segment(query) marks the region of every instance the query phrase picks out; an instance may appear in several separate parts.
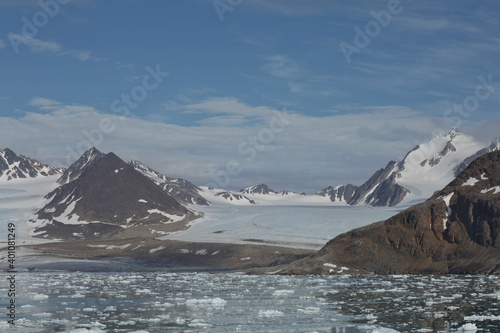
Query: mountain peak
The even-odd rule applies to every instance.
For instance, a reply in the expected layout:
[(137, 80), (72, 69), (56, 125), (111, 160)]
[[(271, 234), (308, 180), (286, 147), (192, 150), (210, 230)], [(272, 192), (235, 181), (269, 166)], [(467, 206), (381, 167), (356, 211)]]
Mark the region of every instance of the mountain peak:
[(17, 156), (11, 149), (5, 148), (4, 150), (0, 150), (0, 180), (4, 180), (8, 181), (13, 179), (36, 178), (42, 176), (56, 175), (62, 173), (62, 169), (53, 168), (35, 159), (21, 155)]
[(0, 154), (1, 153), (3, 152), (6, 155), (16, 155), (10, 148), (6, 148), (2, 150), (0, 150)]
[(454, 127), (448, 134), (452, 139), (456, 137), (456, 136), (460, 134), (460, 132), (458, 128)]
[(138, 171), (111, 152), (88, 164), (74, 180), (61, 186), (46, 196), (49, 201), (47, 205), (36, 213), (40, 222), (36, 232), (50, 237), (72, 239), (83, 237), (95, 237), (96, 233), (102, 236), (106, 234), (120, 232), (129, 227), (139, 227), (143, 225), (171, 223), (182, 219), (190, 212), (171, 196)]
[(70, 182), (78, 178), (87, 168), (98, 160), (105, 156), (104, 154), (94, 147), (85, 152), (78, 160), (71, 165), (57, 181), (60, 184), (65, 184)]

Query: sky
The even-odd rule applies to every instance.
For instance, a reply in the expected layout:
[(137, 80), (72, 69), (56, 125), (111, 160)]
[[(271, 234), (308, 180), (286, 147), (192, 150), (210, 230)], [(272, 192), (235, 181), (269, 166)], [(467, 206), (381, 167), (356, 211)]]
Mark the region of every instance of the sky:
[(125, 160), (139, 160), (167, 176), (185, 178), (196, 184), (235, 190), (263, 182), (276, 190), (315, 192), (328, 186), (351, 183), (358, 186), (391, 160), (400, 160), (416, 145), (455, 127), (486, 144), (499, 135), (500, 71), (500, 3), (494, 0), (464, 1), (430, 1), (392, 0), (386, 1), (290, 0), (0, 0), (0, 148), (8, 148), (54, 166), (67, 167), (92, 145), (106, 153), (112, 151)]

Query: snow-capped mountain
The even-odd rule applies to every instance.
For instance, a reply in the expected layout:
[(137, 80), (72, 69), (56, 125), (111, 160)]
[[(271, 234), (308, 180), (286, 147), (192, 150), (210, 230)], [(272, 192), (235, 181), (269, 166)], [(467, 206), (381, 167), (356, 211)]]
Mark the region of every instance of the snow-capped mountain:
[(37, 160), (21, 155), (16, 155), (11, 149), (7, 148), (0, 151), (0, 181), (7, 181), (15, 179), (34, 178), (60, 174), (65, 170), (63, 169), (53, 168)]
[(62, 185), (70, 182), (76, 179), (91, 165), (101, 158), (106, 155), (95, 148), (91, 148), (84, 153), (81, 157), (68, 168), (58, 180), (57, 182)]
[[(36, 213), (37, 217), (34, 221), (34, 235), (41, 237), (71, 239), (105, 237), (111, 237), (121, 232), (125, 229), (133, 227), (143, 230), (149, 225), (160, 225), (174, 223), (182, 220), (188, 216), (191, 212), (149, 179), (112, 153), (109, 153), (86, 166), (81, 174), (74, 180), (57, 188), (46, 196), (47, 204)], [(77, 161), (78, 165), (74, 166), (73, 170), (78, 170), (78, 166), (83, 165)]]
[(173, 178), (168, 177), (152, 169), (138, 161), (130, 161), (129, 164), (135, 169), (150, 179), (170, 195), (179, 201), (187, 204), (208, 205), (208, 201), (200, 194), (201, 189), (185, 179)]
[(488, 152), (498, 150), (499, 146), (498, 144), (490, 149), (484, 143), (476, 141), (473, 137), (460, 133), (456, 128), (446, 135), (438, 135), (427, 142), (418, 146), (407, 154), (405, 158), (395, 166), (393, 171), (396, 183), (406, 189), (410, 192), (403, 198), (408, 202), (415, 200), (427, 199), (434, 194), (434, 192), (445, 186), (457, 176), (458, 169), (469, 163), (478, 157), (483, 155)]
[[(344, 194), (342, 199), (349, 205), (365, 204), (375, 206), (393, 206), (402, 202), (411, 203), (422, 201), (432, 196), (434, 192), (443, 187), (451, 181), (475, 159), (487, 153), (500, 149), (500, 144), (498, 140), (488, 146), (454, 129), (447, 134), (437, 135), (427, 142), (417, 146), (407, 154), (403, 160), (399, 162), (391, 161), (383, 168), (375, 172), (370, 179), (360, 186), (350, 188), (348, 195)], [(339, 200), (339, 194), (335, 192), (335, 188), (331, 187), (315, 194), (324, 196), (333, 195), (332, 202)]]
[[(262, 184), (260, 185), (252, 186), (244, 189), (239, 192), (231, 191), (220, 189), (211, 189), (207, 187), (201, 187), (202, 192), (201, 193), (209, 202), (214, 204), (247, 205), (259, 205), (268, 206), (272, 205), (287, 206), (293, 206), (297, 205), (304, 206), (314, 206), (318, 205), (323, 206), (330, 206), (334, 204), (330, 201), (330, 197), (326, 197), (315, 195), (307, 195), (304, 193), (297, 193), (285, 190), (278, 192), (272, 190), (266, 185)], [(341, 202), (335, 204), (345, 205), (345, 203), (339, 203)]]

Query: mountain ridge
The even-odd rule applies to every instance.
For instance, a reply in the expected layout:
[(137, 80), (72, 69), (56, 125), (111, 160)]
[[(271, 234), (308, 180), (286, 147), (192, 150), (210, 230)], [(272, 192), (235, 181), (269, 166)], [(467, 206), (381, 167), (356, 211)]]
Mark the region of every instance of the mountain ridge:
[(201, 189), (185, 179), (168, 177), (156, 171), (139, 161), (135, 160), (128, 163), (128, 164), (145, 176), (152, 180), (156, 184), (161, 187), (164, 191), (179, 201), (186, 204), (205, 205), (206, 207), (210, 203), (200, 193)]
[[(327, 187), (309, 195), (299, 194), (305, 198), (297, 198), (297, 193), (285, 190), (278, 193), (265, 184), (259, 184), (242, 189), (238, 192), (224, 189), (214, 189), (215, 193), (211, 193), (210, 189), (203, 189), (184, 179), (167, 177), (139, 161), (129, 161), (130, 165), (161, 187), (183, 204), (208, 205), (213, 201), (234, 204), (274, 204), (293, 205), (318, 204), (388, 206), (405, 205), (417, 202), (421, 202), (448, 183), (474, 159), (489, 152), (500, 149), (500, 139), (498, 138), (489, 145), (485, 145), (454, 129), (446, 134), (439, 134), (409, 151), (400, 162), (390, 161), (385, 167), (375, 171), (369, 179), (359, 186), (350, 184)], [(62, 174), (57, 183), (62, 185), (77, 179), (84, 170), (105, 155), (93, 147), (86, 152)], [(16, 173), (6, 176), (4, 171), (0, 178), (10, 180), (16, 177)], [(43, 166), (54, 173), (61, 173), (63, 170)], [(19, 178), (30, 174), (23, 172)], [(30, 159), (23, 157), (27, 164)], [(0, 173), (2, 168), (0, 159)], [(41, 163), (37, 161), (31, 164)]]
[(16, 179), (36, 178), (60, 174), (63, 173), (64, 169), (51, 167), (35, 159), (22, 155), (18, 155), (8, 148), (0, 150), (0, 181), (8, 181)]

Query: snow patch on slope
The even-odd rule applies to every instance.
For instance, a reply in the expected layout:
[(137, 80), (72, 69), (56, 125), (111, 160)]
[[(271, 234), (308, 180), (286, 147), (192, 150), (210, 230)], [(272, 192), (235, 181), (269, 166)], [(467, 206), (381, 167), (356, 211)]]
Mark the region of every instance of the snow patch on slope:
[(498, 193), (500, 193), (500, 186), (497, 186), (487, 189), (481, 191), (482, 194), (489, 193), (487, 192), (494, 191), (493, 194), (494, 195)]
[(473, 177), (472, 177), (468, 179), (462, 186), (474, 186), (479, 180)]

